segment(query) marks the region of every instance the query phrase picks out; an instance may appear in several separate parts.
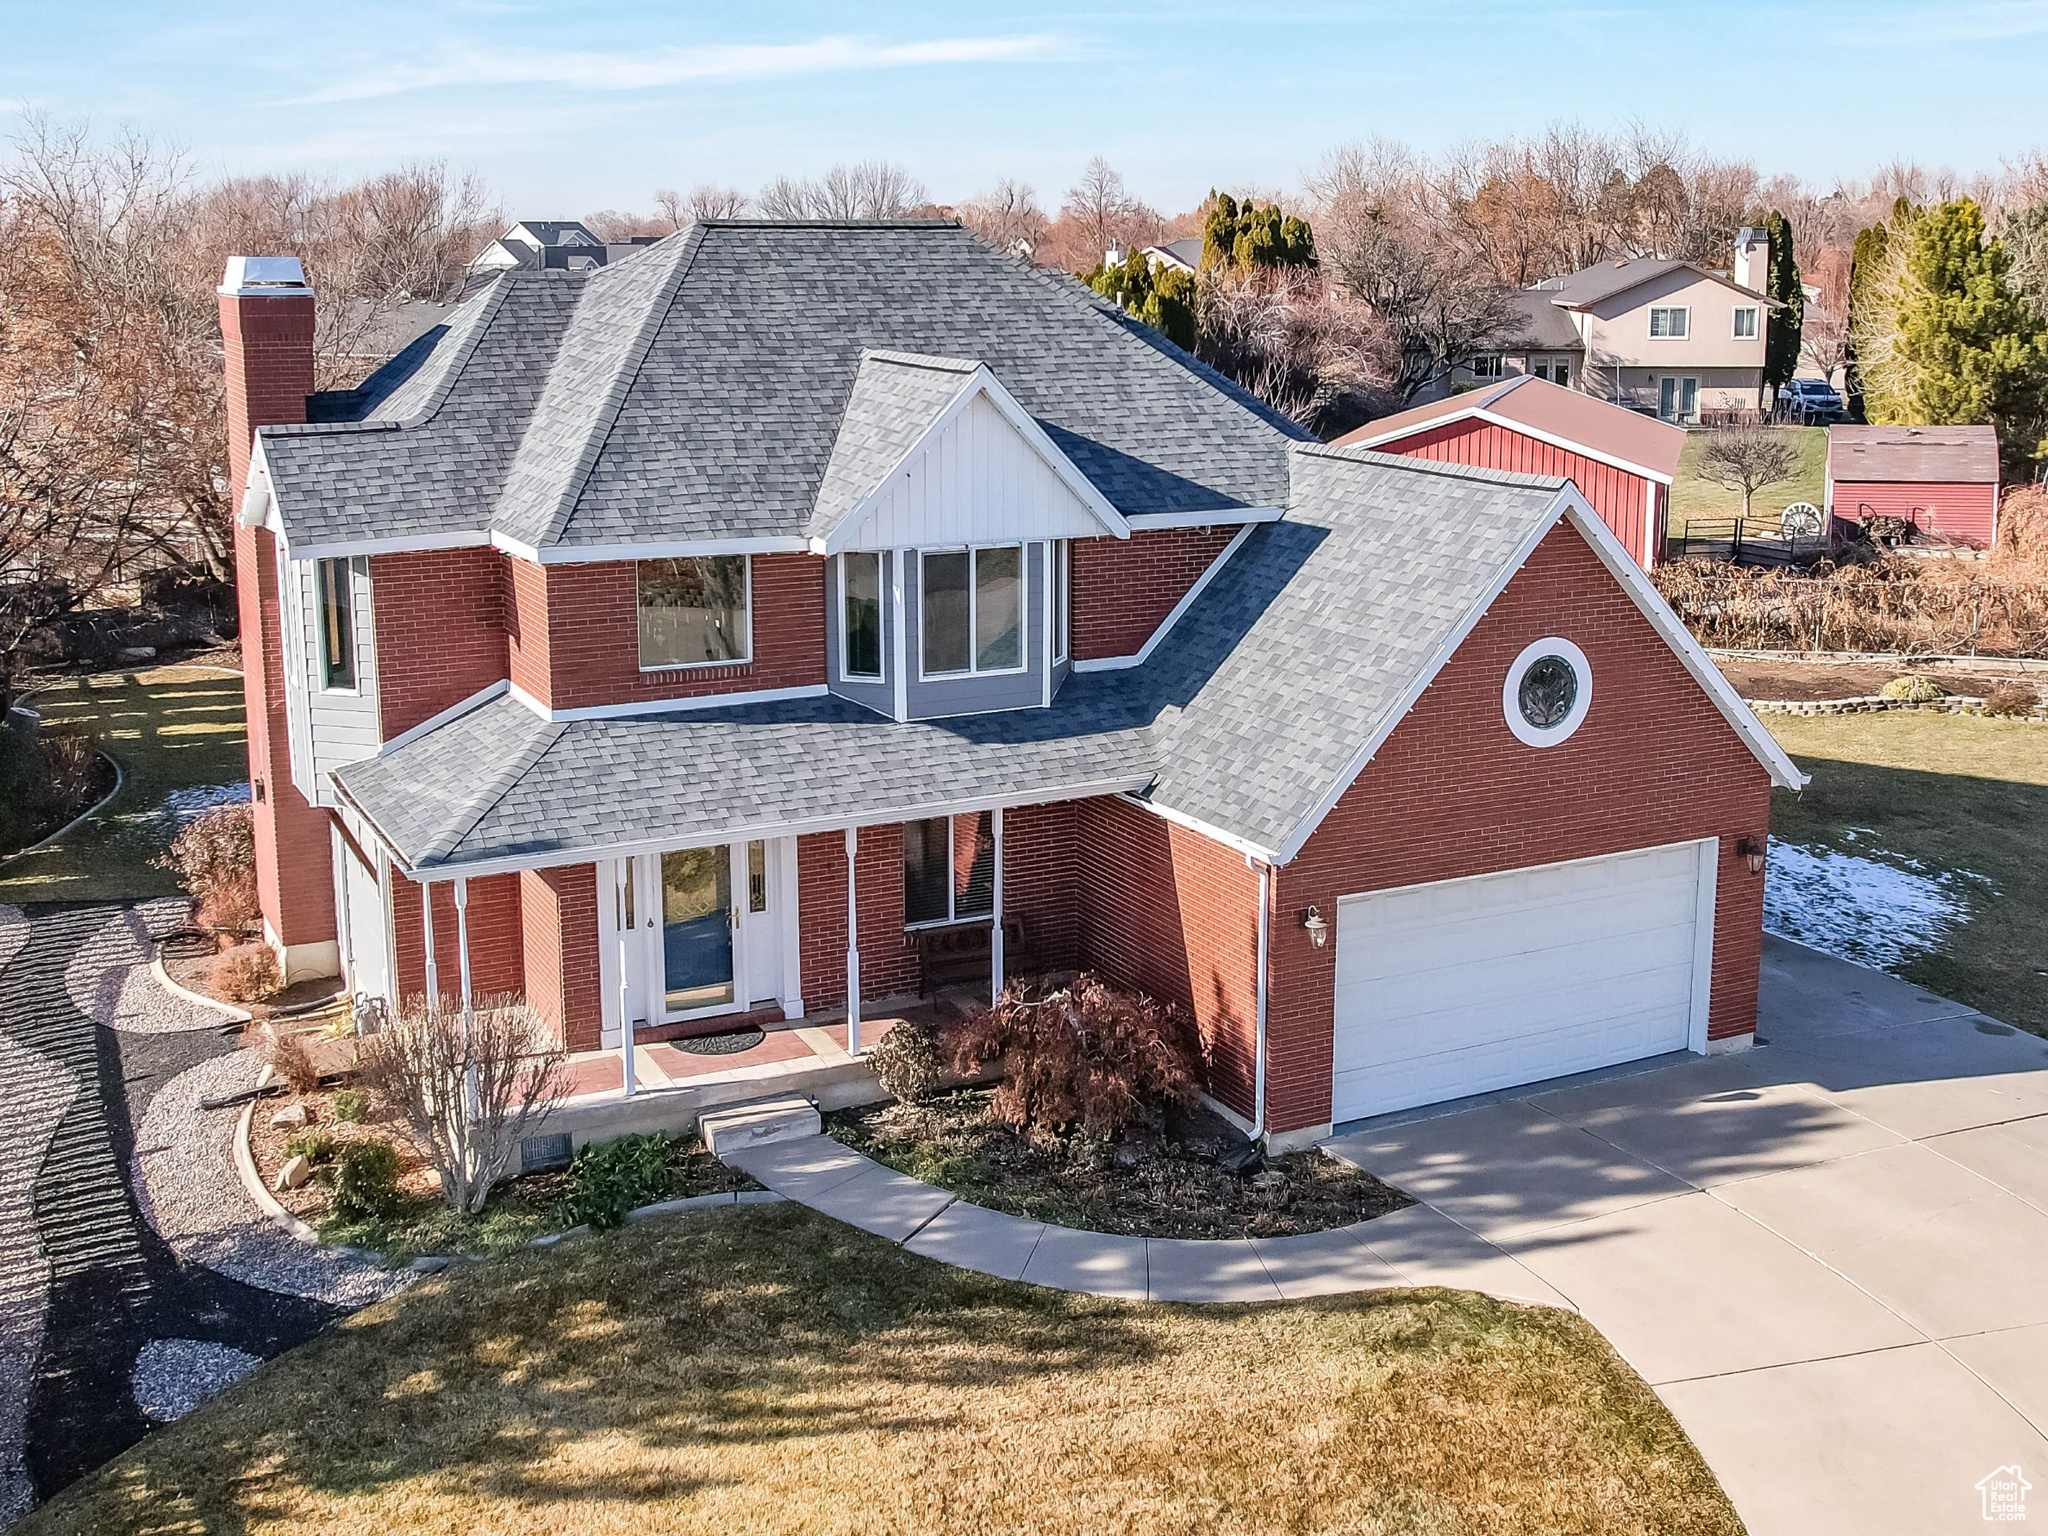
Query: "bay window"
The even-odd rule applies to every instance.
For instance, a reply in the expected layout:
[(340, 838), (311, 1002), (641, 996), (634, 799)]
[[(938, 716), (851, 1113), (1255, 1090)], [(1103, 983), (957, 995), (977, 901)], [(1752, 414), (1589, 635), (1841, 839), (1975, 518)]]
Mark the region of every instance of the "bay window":
[(842, 676), (878, 680), (883, 677), (882, 640), (881, 555), (873, 552), (850, 552), (840, 555), (842, 614)]
[(745, 663), (751, 658), (749, 557), (737, 555), (648, 560), (637, 563), (637, 601), (640, 668), (647, 669)]
[(1008, 672), (1023, 670), (1023, 545), (1006, 545), (959, 550), (923, 552), (920, 559), (922, 673), (925, 677)]
[(1066, 662), (1069, 656), (1071, 561), (1071, 542), (1062, 540), (1051, 546), (1053, 573), (1053, 616), (1052, 659), (1055, 665)]
[(352, 561), (344, 559), (320, 559), (315, 563), (320, 650), (319, 673), (323, 690), (354, 690), (357, 682), (351, 573)]

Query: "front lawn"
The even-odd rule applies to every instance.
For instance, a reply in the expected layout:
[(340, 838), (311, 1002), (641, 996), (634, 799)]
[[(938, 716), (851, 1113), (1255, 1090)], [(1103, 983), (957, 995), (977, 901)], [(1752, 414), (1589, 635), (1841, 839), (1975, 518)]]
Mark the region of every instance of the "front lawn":
[[(1741, 493), (1699, 477), (1699, 458), (1711, 430), (1695, 428), (1688, 433), (1670, 493), (1668, 531), (1673, 538), (1681, 536), (1685, 521), (1727, 521), (1741, 515)], [(1820, 507), (1825, 503), (1826, 428), (1819, 427), (1786, 427), (1778, 429), (1798, 438), (1800, 465), (1791, 478), (1759, 490), (1753, 499), (1751, 517), (1775, 526), (1781, 509), (1798, 500)]]
[(247, 793), (248, 774), (241, 677), (217, 668), (172, 665), (130, 673), (104, 673), (64, 679), (37, 690), (28, 701), (49, 722), (90, 722), (105, 749), (119, 763), (126, 778), (116, 798), (92, 819), (63, 838), (0, 866), (0, 902), (63, 900), (117, 901), (180, 894), (175, 877), (153, 864), (186, 819), (226, 796)]
[(1352, 1224), (1409, 1205), (1412, 1201), (1367, 1173), (1312, 1150), (1273, 1160), (1236, 1174), (1219, 1160), (1246, 1140), (1211, 1111), (1168, 1109), (1159, 1133), (1135, 1133), (1114, 1144), (1084, 1135), (1022, 1134), (994, 1121), (989, 1114), (990, 1089), (961, 1089), (919, 1105), (886, 1104), (836, 1112), (827, 1119), (828, 1134), (878, 1161), (979, 1204), (1017, 1216), (1097, 1231), (1160, 1238), (1219, 1238), (1285, 1236)]
[(1726, 1533), (1742, 1529), (1715, 1480), (1659, 1401), (1580, 1317), (1439, 1289), (1265, 1307), (1196, 1307), (1106, 1302), (952, 1270), (791, 1204), (668, 1218), (435, 1276), (272, 1363), (66, 1492), (17, 1528), (17, 1536), (199, 1530), (410, 1533), (785, 1532), (1189, 1532)]
[(1898, 956), (1887, 968), (1924, 987), (2038, 1034), (2048, 1035), (2048, 726), (1940, 713), (1897, 712), (1827, 717), (1770, 716), (1766, 724), (1814, 781), (1802, 794), (1774, 793), (1773, 838), (1811, 853), (1774, 854), (1773, 878), (1796, 863), (1867, 894), (1871, 911), (1829, 922), (1825, 909), (1809, 914), (1844, 936), (1859, 926), (1873, 928), (1867, 942)]

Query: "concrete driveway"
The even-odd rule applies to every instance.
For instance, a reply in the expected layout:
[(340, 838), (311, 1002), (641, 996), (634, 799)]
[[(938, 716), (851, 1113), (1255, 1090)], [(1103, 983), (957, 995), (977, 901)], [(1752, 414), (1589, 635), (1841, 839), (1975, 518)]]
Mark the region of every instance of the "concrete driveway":
[(1754, 1536), (1840, 1532), (1924, 1535), (1984, 1528), (1979, 1479), (2016, 1463), (2039, 1489), (2037, 1520), (2048, 1515), (2048, 1043), (1891, 978), (1782, 941), (1766, 940), (1758, 1049), (1730, 1057), (1669, 1059), (1362, 1123), (1328, 1145), (1482, 1237), (1580, 1310), (1660, 1393), (1717, 1473)]

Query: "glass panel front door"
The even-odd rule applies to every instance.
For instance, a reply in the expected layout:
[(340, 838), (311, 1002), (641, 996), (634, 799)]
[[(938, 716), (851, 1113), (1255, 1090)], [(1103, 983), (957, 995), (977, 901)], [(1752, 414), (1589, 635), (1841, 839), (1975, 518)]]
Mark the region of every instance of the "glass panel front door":
[(666, 853), (661, 856), (664, 982), (667, 1011), (674, 1015), (733, 1003), (734, 971), (731, 848), (721, 845)]

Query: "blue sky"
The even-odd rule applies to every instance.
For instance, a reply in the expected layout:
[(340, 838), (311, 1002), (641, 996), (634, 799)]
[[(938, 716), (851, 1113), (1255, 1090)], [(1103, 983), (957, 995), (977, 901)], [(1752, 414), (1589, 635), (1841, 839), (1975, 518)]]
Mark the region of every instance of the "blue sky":
[(0, 2), (0, 100), (174, 137), (207, 169), (247, 172), (302, 166), (348, 174), (422, 156), (481, 171), (520, 217), (650, 205), (653, 188), (713, 181), (752, 188), (778, 172), (815, 173), (836, 161), (878, 155), (904, 162), (943, 201), (962, 199), (1006, 173), (1032, 182), (1050, 207), (1092, 154), (1106, 154), (1144, 198), (1172, 212), (1214, 185), (1292, 186), (1331, 144), (1380, 133), (1435, 150), (1467, 137), (1533, 131), (1558, 118), (1614, 127), (1633, 117), (1686, 131), (1708, 148), (1817, 179), (1856, 175), (1896, 155), (1975, 172), (2048, 140), (2038, 81), (2048, 70), (2048, 0), (1673, 5), (1620, 0), (1567, 6), (1460, 0), (1397, 4), (1050, 9), (1009, 4), (527, 4), (480, 0), (307, 4)]

